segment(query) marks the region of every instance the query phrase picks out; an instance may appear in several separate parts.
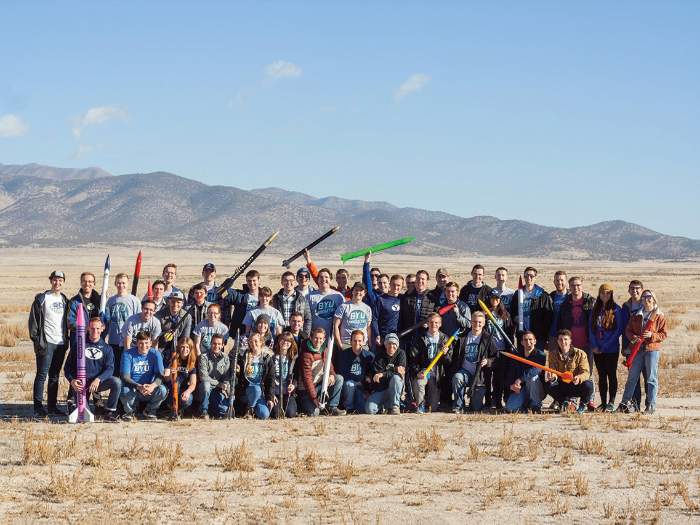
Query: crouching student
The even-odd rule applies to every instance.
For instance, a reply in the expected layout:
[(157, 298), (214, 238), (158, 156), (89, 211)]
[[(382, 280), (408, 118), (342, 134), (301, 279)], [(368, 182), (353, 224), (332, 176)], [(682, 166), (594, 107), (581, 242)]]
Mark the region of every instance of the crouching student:
[(144, 417), (149, 420), (156, 420), (158, 409), (167, 396), (167, 389), (162, 384), (164, 369), (161, 352), (152, 347), (152, 341), (149, 333), (141, 331), (136, 334), (137, 347), (125, 350), (122, 356), (120, 368), (121, 372), (122, 392), (120, 397), (124, 410), (123, 420), (129, 421), (133, 419), (136, 408), (136, 402), (146, 402), (146, 406), (143, 412)]
[[(114, 356), (112, 348), (100, 337), (105, 327), (100, 317), (94, 317), (89, 320), (84, 352), (85, 356), (86, 378), (85, 386), (87, 387), (86, 396), (88, 400), (95, 393), (109, 390), (109, 396), (105, 408), (106, 412), (105, 419), (109, 421), (117, 421), (116, 411), (121, 389), (121, 380), (117, 377), (113, 377), (114, 369)], [(73, 345), (66, 361), (64, 369), (64, 373), (74, 392), (80, 391), (83, 387), (81, 380), (77, 379), (77, 348)]]
[(452, 360), (452, 349), (447, 351), (426, 376), (424, 372), (437, 353), (442, 349), (448, 339), (446, 335), (439, 330), (442, 325), (442, 317), (437, 313), (432, 313), (427, 318), (428, 331), (421, 336), (414, 338), (410, 350), (409, 369), (414, 400), (417, 406), (417, 413), (438, 412), (441, 396), (440, 387), (446, 374), (446, 371), (450, 369)]
[(247, 408), (244, 418), (249, 418), (256, 417), (259, 419), (266, 419), (270, 417), (270, 412), (265, 400), (263, 389), (263, 382), (269, 354), (269, 349), (264, 345), (263, 336), (258, 333), (253, 333), (248, 340), (248, 347), (243, 357), (243, 365), (240, 372), (241, 380), (241, 384), (245, 385), (245, 395), (247, 403)]
[(351, 335), (350, 342), (350, 351), (342, 351), (339, 361), (337, 375), (343, 376), (342, 400), (345, 410), (352, 413), (363, 413), (365, 406), (365, 392), (364, 381), (370, 365), (374, 357), (370, 351), (365, 349), (366, 340), (365, 333), (361, 330), (354, 330)]
[(400, 401), (404, 383), (407, 363), (405, 351), (399, 348), (399, 339), (396, 334), (392, 333), (385, 336), (383, 348), (379, 350), (373, 362), (369, 368), (368, 381), (372, 393), (368, 397), (365, 408), (366, 413), (373, 415), (385, 411), (393, 415), (400, 415)]
[[(544, 387), (540, 377), (541, 369), (504, 357), (508, 362), (505, 371), (505, 384), (509, 386), (510, 392), (506, 400), (505, 411), (511, 413), (521, 411), (527, 411), (540, 412), (544, 394)], [(543, 366), (546, 361), (546, 356), (543, 350), (536, 348), (536, 339), (534, 333), (526, 330), (521, 337), (522, 349), (516, 354)]]
[[(573, 380), (569, 383), (564, 382), (551, 372), (545, 372), (544, 376), (546, 393), (552, 396), (556, 402), (560, 404), (562, 411), (576, 411), (580, 413), (585, 412), (593, 394), (593, 384), (590, 378), (590, 371), (588, 358), (586, 352), (572, 346), (571, 330), (561, 329), (557, 335), (557, 348), (548, 352), (547, 359), (547, 366), (559, 372), (569, 372), (573, 374)], [(581, 398), (576, 409), (575, 398)]]
[[(292, 334), (284, 331), (276, 340), (273, 354), (267, 361), (264, 376), (265, 398), (267, 402), (267, 407), (272, 418), (278, 418), (282, 414), (286, 417), (296, 417), (297, 413), (295, 372), (298, 350)], [(280, 413), (281, 403), (284, 407)]]
[(210, 351), (200, 355), (198, 359), (198, 379), (196, 387), (200, 404), (198, 416), (208, 420), (210, 415), (219, 419), (227, 415), (229, 404), (229, 385), (231, 369), (230, 357), (223, 352), (224, 344), (222, 334), (213, 334), (210, 343)]
[[(324, 328), (317, 327), (312, 330), (310, 339), (306, 341), (301, 351), (300, 360), (301, 360), (299, 372), (300, 379), (299, 386), (299, 393), (302, 409), (307, 416), (318, 416), (320, 412), (320, 395), (321, 395), (324, 366), (328, 358), (328, 351), (326, 343), (326, 333)], [(345, 415), (346, 411), (338, 408), (343, 386), (343, 377), (336, 374), (332, 363), (330, 363), (327, 392), (329, 413), (334, 416)]]
[(470, 400), (469, 409), (477, 412), (483, 409), (486, 388), (483, 369), (491, 367), (497, 355), (492, 334), (485, 331), (485, 314), (480, 311), (474, 311), (471, 318), (471, 328), (462, 338), (458, 349), (454, 352), (451, 369), (452, 375), (453, 403), (453, 413), (460, 413), (464, 412), (464, 401), (468, 387)]
[(175, 389), (173, 385), (177, 385), (179, 411), (185, 411), (192, 405), (197, 382), (197, 357), (194, 341), (188, 337), (182, 337), (177, 341), (176, 352), (176, 356), (173, 356), (171, 352), (166, 351), (164, 360), (165, 370), (164, 375), (170, 385), (169, 399), (172, 406)]

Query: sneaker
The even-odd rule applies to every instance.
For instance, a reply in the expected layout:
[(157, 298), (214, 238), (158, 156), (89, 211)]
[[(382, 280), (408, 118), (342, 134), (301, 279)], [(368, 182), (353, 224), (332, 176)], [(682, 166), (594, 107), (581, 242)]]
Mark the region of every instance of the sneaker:
[(614, 412), (614, 407), (613, 403), (609, 403), (605, 405), (604, 410), (605, 412), (610, 413)]
[(41, 419), (46, 418), (48, 414), (46, 410), (43, 406), (36, 406), (38, 407), (34, 407), (33, 413), (33, 417), (36, 419)]
[(456, 414), (461, 414), (463, 413), (462, 408), (458, 407), (453, 407), (452, 410), (453, 413)]
[(655, 413), (655, 409), (651, 407), (647, 407), (643, 413), (645, 415), (652, 415)]
[(580, 404), (576, 410), (577, 413), (580, 414), (584, 414), (588, 408), (589, 411), (590, 409), (590, 404), (589, 402), (588, 406), (581, 404)]
[(597, 408), (594, 402), (593, 401), (589, 401), (587, 405), (587, 409), (589, 412), (593, 412), (596, 411), (596, 407)]
[(406, 410), (410, 412), (423, 413), (419, 411), (424, 407), (421, 405), (417, 405), (416, 402), (412, 402), (407, 406)]
[(415, 412), (418, 414), (424, 414), (426, 413), (426, 409), (424, 405), (419, 405), (416, 410)]
[(577, 406), (576, 405), (573, 401), (569, 400), (565, 400), (561, 405), (560, 410), (561, 413), (572, 413), (576, 411), (577, 410)]
[(149, 411), (145, 411), (144, 410), (143, 415), (146, 420), (152, 421), (156, 421), (158, 419), (156, 414), (148, 412)]
[(346, 411), (337, 407), (332, 407), (330, 410), (330, 414), (333, 416), (341, 416), (346, 415)]
[(104, 416), (103, 420), (107, 422), (118, 422), (119, 418), (115, 411), (106, 411), (106, 413)]
[(197, 418), (207, 421), (210, 419), (208, 413), (204, 412), (205, 413), (199, 413), (197, 416)]
[[(251, 419), (255, 417), (254, 415), (254, 411), (252, 408), (248, 408), (244, 416), (243, 415), (243, 419)], [(204, 419), (208, 419), (208, 415), (207, 417)]]
[(617, 412), (624, 413), (632, 413), (631, 406), (628, 402), (622, 402), (618, 405), (617, 410)]
[(400, 415), (400, 407), (398, 406), (393, 406), (390, 411), (389, 413), (392, 415)]
[(121, 417), (122, 420), (129, 422), (133, 420), (134, 418), (134, 416), (133, 412), (125, 412)]
[(67, 415), (63, 410), (56, 406), (52, 406), (54, 407), (49, 407), (48, 412), (49, 415), (62, 416), (66, 417), (65, 416)]

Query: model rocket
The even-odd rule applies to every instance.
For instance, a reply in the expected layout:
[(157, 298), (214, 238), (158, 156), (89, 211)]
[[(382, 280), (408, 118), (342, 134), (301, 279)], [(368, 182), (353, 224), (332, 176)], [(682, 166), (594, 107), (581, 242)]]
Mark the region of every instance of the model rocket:
[(133, 277), (132, 284), (131, 295), (137, 295), (138, 285), (140, 275), (141, 271), (142, 257), (142, 251), (140, 250), (137, 256)]
[(524, 287), (522, 277), (520, 275), (519, 280), (517, 293), (518, 309), (518, 331), (523, 333), (524, 329), (524, 294), (523, 289)]
[(101, 290), (101, 294), (99, 314), (104, 317), (106, 307), (107, 297), (107, 292), (109, 281), (109, 276), (111, 267), (111, 263), (109, 254), (108, 253), (105, 263), (104, 268), (103, 281)]
[(147, 283), (147, 296), (148, 300), (153, 300), (153, 290), (151, 280), (150, 282), (150, 278)]
[(90, 411), (88, 406), (86, 393), (87, 389), (86, 380), (85, 346), (86, 338), (86, 318), (83, 305), (79, 302), (76, 317), (76, 379), (82, 384), (81, 388), (76, 393), (76, 408), (69, 416), (69, 423), (88, 422), (94, 422), (94, 416)]

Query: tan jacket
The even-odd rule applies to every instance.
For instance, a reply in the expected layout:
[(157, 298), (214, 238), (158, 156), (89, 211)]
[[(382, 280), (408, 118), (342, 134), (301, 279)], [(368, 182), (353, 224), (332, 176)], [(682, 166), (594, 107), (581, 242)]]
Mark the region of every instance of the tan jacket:
[(572, 346), (566, 359), (562, 355), (558, 348), (555, 350), (550, 350), (547, 354), (547, 358), (546, 365), (551, 368), (560, 372), (571, 372), (574, 376), (579, 378), (582, 383), (590, 378), (590, 370), (587, 355), (583, 350), (576, 348)]
[[(647, 351), (658, 351), (661, 347), (661, 342), (665, 340), (667, 336), (666, 329), (666, 323), (664, 315), (659, 313), (653, 313), (650, 318), (653, 325), (651, 329), (652, 334), (650, 339), (645, 341), (644, 344)], [(643, 324), (643, 316), (639, 314), (632, 316), (625, 330), (625, 335), (631, 342), (639, 338), (644, 329)]]

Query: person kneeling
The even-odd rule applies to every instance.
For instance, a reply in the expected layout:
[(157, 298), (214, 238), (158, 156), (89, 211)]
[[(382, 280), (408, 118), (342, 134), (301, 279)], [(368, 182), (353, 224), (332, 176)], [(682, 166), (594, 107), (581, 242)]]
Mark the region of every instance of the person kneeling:
[[(570, 383), (564, 382), (551, 372), (545, 372), (545, 392), (550, 395), (560, 404), (562, 411), (575, 411), (582, 413), (586, 411), (587, 405), (593, 394), (593, 384), (590, 378), (590, 372), (587, 354), (582, 350), (571, 346), (571, 331), (563, 329), (558, 331), (557, 340), (557, 348), (548, 352), (547, 366), (559, 372), (569, 372), (573, 375), (573, 379)], [(574, 401), (576, 397), (581, 398), (577, 409)]]
[[(300, 379), (299, 389), (302, 408), (305, 414), (309, 416), (318, 416), (320, 412), (320, 397), (323, 384), (323, 375), (325, 363), (329, 359), (326, 344), (326, 332), (321, 326), (312, 330), (311, 337), (303, 345), (301, 356)], [(338, 408), (343, 385), (343, 376), (336, 375), (331, 361), (329, 370), (328, 385), (328, 405), (331, 415), (345, 415), (346, 411)]]
[(215, 334), (211, 336), (210, 351), (200, 355), (198, 359), (198, 373), (197, 390), (200, 403), (199, 417), (209, 419), (210, 412), (213, 417), (221, 418), (227, 415), (229, 406), (229, 387), (231, 368), (230, 357), (223, 352), (224, 344), (223, 334)]
[[(298, 350), (292, 334), (284, 331), (276, 340), (272, 356), (267, 361), (264, 378), (265, 396), (271, 418), (286, 417), (296, 417), (297, 413), (295, 372)], [(282, 411), (279, 409), (283, 405)]]
[[(109, 396), (105, 408), (106, 412), (105, 419), (109, 421), (117, 421), (116, 411), (121, 389), (121, 380), (117, 377), (113, 377), (114, 369), (114, 356), (112, 348), (100, 337), (105, 327), (100, 317), (92, 317), (89, 322), (84, 354), (85, 358), (87, 398), (97, 392), (103, 392), (109, 390)], [(72, 346), (64, 368), (64, 374), (75, 392), (81, 390), (83, 386), (81, 382), (77, 377), (77, 349)]]
[(404, 384), (406, 365), (406, 355), (403, 349), (399, 349), (399, 339), (396, 334), (392, 333), (385, 336), (384, 341), (384, 348), (378, 351), (374, 361), (370, 366), (367, 380), (372, 391), (367, 400), (365, 408), (366, 413), (373, 415), (385, 410), (391, 414), (400, 414), (400, 399)]
[[(510, 413), (530, 410), (534, 412), (540, 412), (544, 395), (543, 384), (540, 377), (541, 369), (509, 359), (506, 370), (506, 384), (510, 385), (510, 393), (506, 400), (505, 410)], [(534, 333), (530, 331), (524, 331), (521, 338), (522, 348), (518, 355), (541, 365), (545, 365), (546, 359), (544, 351), (536, 348), (536, 339)]]
[(338, 370), (338, 374), (343, 377), (342, 399), (344, 408), (350, 412), (363, 413), (365, 406), (365, 390), (363, 382), (373, 359), (373, 354), (369, 351), (365, 349), (365, 333), (361, 330), (354, 330), (351, 335), (350, 344), (350, 351), (343, 351), (339, 359)]
[(162, 384), (164, 369), (161, 353), (156, 348), (151, 348), (152, 342), (150, 334), (141, 330), (137, 335), (137, 347), (125, 350), (122, 356), (120, 369), (123, 387), (120, 398), (124, 409), (123, 419), (129, 421), (133, 419), (136, 401), (143, 401), (147, 403), (143, 414), (146, 419), (157, 420), (157, 410), (167, 396), (167, 389)]
[(254, 416), (260, 419), (268, 419), (270, 415), (270, 410), (266, 403), (263, 393), (263, 383), (265, 371), (268, 364), (269, 356), (269, 350), (264, 344), (264, 340), (262, 335), (258, 333), (253, 333), (248, 340), (248, 346), (243, 359), (244, 363), (242, 367), (241, 376), (242, 382), (245, 386), (245, 394), (247, 402), (247, 411), (244, 418), (250, 418)]

